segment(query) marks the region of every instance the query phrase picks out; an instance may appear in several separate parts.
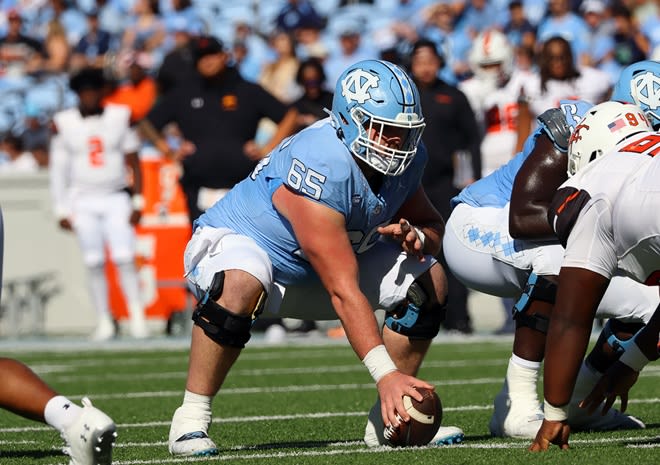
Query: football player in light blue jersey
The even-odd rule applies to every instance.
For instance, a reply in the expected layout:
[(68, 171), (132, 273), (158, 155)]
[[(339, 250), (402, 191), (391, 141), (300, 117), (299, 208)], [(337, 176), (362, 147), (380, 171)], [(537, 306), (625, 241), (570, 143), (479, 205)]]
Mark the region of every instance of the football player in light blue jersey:
[[(503, 387), (496, 397), (489, 427), (494, 436), (534, 438), (543, 421), (543, 413), (537, 393), (537, 381), (545, 346), (545, 336), (555, 294), (554, 280), (561, 266), (564, 251), (547, 220), (547, 210), (555, 191), (567, 177), (568, 158), (566, 153), (571, 132), (593, 105), (584, 101), (561, 101), (559, 108), (550, 109), (539, 117), (539, 129), (527, 139), (523, 151), (498, 170), (464, 189), (452, 202), (454, 209), (447, 223), (443, 244), (445, 256), (452, 272), (470, 288), (496, 296), (519, 298), (513, 309), (516, 326), (513, 351)], [(600, 316), (638, 323), (647, 322), (658, 303), (657, 292), (623, 277), (614, 279), (599, 309)], [(599, 430), (644, 427), (643, 422), (613, 409), (605, 417), (587, 414), (586, 410), (577, 408), (578, 403), (597, 382), (599, 375), (611, 361), (602, 358), (602, 346), (589, 356), (595, 366), (583, 367), (569, 419), (572, 428)]]
[[(379, 398), (370, 412), (364, 439), (368, 446), (387, 444), (383, 427), (410, 420), (401, 400), (404, 394), (422, 400), (415, 387), (433, 387), (415, 376), (432, 339), (437, 335), (443, 317), (447, 290), (445, 272), (434, 258), (440, 251), (444, 222), (426, 196), (420, 182), (427, 156), (420, 140), (425, 125), (415, 84), (401, 68), (385, 61), (367, 60), (348, 67), (338, 80), (330, 116), (287, 139), (258, 164), (251, 174), (197, 220), (184, 257), (186, 277), (200, 299), (195, 310), (189, 369), (183, 403), (174, 413), (169, 438), (169, 451), (176, 455), (217, 455), (218, 449), (208, 436), (212, 400), (250, 336), (251, 323), (263, 311), (274, 315), (308, 319), (340, 319), (350, 344), (376, 382)], [(431, 443), (446, 444), (462, 441), (463, 431), (454, 427), (441, 427)], [(375, 308), (385, 309), (384, 328), (377, 323)]]

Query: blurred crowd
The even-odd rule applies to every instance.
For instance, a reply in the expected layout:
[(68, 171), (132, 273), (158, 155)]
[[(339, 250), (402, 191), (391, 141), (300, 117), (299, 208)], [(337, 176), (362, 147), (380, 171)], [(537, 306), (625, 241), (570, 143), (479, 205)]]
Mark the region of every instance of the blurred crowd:
[[(657, 1), (620, 0), (310, 0), (237, 1), (221, 0), (2, 0), (0, 18), (0, 133), (5, 136), (2, 161), (14, 160), (16, 150), (24, 160), (32, 152), (39, 167), (47, 165), (48, 123), (54, 112), (75, 105), (76, 97), (67, 87), (69, 75), (87, 64), (102, 68), (115, 85), (108, 100), (131, 104), (136, 122), (147, 113), (159, 92), (165, 92), (183, 70), (175, 69), (175, 73), (159, 72), (168, 55), (185, 49), (193, 38), (203, 33), (220, 38), (231, 57), (232, 63), (246, 80), (258, 83), (284, 103), (291, 104), (305, 94), (305, 88), (317, 86), (316, 79), (307, 79), (298, 73), (300, 65), (309, 58), (319, 59), (323, 66), (311, 78), (324, 77), (321, 87), (332, 92), (337, 75), (349, 64), (361, 59), (381, 57), (407, 64), (413, 43), (422, 36), (434, 42), (445, 60), (439, 76), (452, 85), (468, 79), (474, 72), (469, 63), (469, 50), (479, 32), (494, 28), (503, 31), (515, 51), (514, 66), (526, 69), (539, 68), (536, 59), (545, 40), (558, 35), (569, 41), (576, 65), (601, 69), (613, 83), (622, 67), (633, 62), (660, 56), (660, 12)], [(312, 113), (302, 113), (300, 124), (312, 122)], [(21, 162), (20, 170), (36, 166), (32, 163)]]

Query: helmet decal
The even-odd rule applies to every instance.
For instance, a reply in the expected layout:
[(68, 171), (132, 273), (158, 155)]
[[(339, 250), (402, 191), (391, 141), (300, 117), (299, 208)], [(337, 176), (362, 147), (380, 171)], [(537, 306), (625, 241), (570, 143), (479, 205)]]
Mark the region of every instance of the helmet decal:
[(342, 94), (348, 102), (355, 102), (362, 104), (373, 97), (369, 94), (369, 89), (378, 87), (379, 77), (360, 68), (351, 71), (341, 82)]
[(636, 103), (647, 106), (650, 110), (657, 110), (660, 106), (660, 77), (649, 71), (637, 74), (631, 79), (630, 83), (631, 95), (636, 96)]

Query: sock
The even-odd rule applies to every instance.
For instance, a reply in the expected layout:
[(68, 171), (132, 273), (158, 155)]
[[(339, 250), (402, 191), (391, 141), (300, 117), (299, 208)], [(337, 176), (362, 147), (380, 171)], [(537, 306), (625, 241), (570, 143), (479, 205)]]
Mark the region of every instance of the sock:
[(508, 385), (510, 398), (522, 401), (532, 402), (538, 405), (539, 403), (537, 391), (537, 384), (541, 363), (525, 360), (513, 354), (510, 359), (507, 371), (506, 380)]
[(578, 402), (588, 395), (591, 390), (599, 380), (601, 378), (602, 374), (589, 365), (585, 359), (581, 366), (577, 377), (575, 386), (572, 397), (572, 402)]
[(98, 319), (111, 318), (109, 309), (108, 298), (108, 286), (105, 274), (104, 264), (93, 266), (88, 266), (88, 279), (92, 302), (96, 311)]
[(65, 397), (60, 395), (50, 399), (46, 405), (44, 412), (44, 416), (46, 423), (59, 431), (63, 431), (76, 421), (82, 412), (82, 408)]
[(144, 320), (144, 309), (141, 300), (139, 285), (139, 281), (136, 269), (132, 261), (131, 262), (119, 263), (116, 264), (123, 293), (125, 297), (129, 311), (131, 319), (140, 320)]

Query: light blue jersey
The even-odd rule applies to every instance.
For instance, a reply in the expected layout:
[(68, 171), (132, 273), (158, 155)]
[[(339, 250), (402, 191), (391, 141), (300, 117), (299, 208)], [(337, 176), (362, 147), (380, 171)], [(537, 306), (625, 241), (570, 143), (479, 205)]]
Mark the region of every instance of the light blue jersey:
[[(519, 170), (534, 148), (537, 137), (546, 130), (539, 121), (539, 127), (526, 140), (522, 151), (508, 162), (489, 175), (464, 188), (458, 195), (451, 199), (452, 210), (458, 203), (465, 203), (474, 207), (489, 207), (502, 208), (510, 202), (514, 181)], [(586, 113), (594, 105), (589, 102), (582, 100), (561, 100), (560, 107), (572, 131)]]
[(272, 203), (272, 195), (283, 183), (294, 191), (339, 212), (345, 217), (348, 234), (356, 255), (366, 251), (380, 238), (375, 228), (390, 223), (402, 204), (419, 188), (427, 156), (425, 147), (421, 144), (410, 166), (399, 176), (385, 176), (379, 192), (374, 193), (350, 152), (339, 138), (329, 117), (305, 129), (284, 141), (257, 165), (251, 174), (206, 212), (195, 222), (195, 226), (225, 227), (252, 238), (268, 253), (274, 268), (274, 279), (284, 285), (317, 276), (305, 258), (290, 224), (277, 212)]

